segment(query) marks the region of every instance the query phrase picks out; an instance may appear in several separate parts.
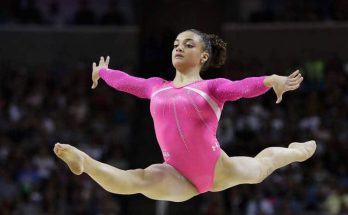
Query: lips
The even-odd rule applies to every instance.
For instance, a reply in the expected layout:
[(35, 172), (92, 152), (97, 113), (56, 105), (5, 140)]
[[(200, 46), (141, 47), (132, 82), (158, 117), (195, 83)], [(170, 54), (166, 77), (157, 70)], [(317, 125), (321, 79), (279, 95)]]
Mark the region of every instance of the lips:
[(180, 59), (184, 57), (185, 56), (179, 53), (176, 53), (174, 57), (177, 59)]

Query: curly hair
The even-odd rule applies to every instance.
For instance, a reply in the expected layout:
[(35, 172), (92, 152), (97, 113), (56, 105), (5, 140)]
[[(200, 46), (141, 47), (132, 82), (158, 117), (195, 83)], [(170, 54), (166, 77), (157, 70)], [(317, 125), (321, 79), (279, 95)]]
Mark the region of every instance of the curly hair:
[(222, 40), (221, 38), (216, 35), (212, 34), (207, 34), (202, 32), (195, 29), (191, 29), (189, 30), (188, 30), (200, 36), (203, 42), (204, 47), (204, 51), (207, 51), (209, 55), (208, 61), (203, 65), (202, 70), (203, 71), (204, 71), (211, 67), (216, 68), (218, 68), (225, 64), (226, 58), (226, 53), (227, 43)]

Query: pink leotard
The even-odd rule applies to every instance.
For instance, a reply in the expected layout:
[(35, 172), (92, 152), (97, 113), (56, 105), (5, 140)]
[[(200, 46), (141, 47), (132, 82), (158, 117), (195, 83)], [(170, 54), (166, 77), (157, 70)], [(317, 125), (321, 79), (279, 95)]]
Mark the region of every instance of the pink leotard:
[(256, 77), (248, 78), (238, 81), (232, 81), (227, 79), (221, 78), (197, 81), (181, 87), (176, 87), (172, 81), (167, 81), (157, 77), (145, 79), (131, 76), (119, 70), (101, 69), (99, 72), (100, 77), (110, 86), (118, 90), (129, 93), (141, 98), (150, 99), (150, 109), (154, 124), (156, 136), (166, 163), (172, 166), (193, 183), (200, 193), (206, 192), (211, 190), (213, 185), (215, 165), (220, 155), (220, 151), (219, 144), (216, 137), (216, 133), (221, 112), (225, 101), (232, 101), (241, 98), (248, 98), (257, 96), (266, 92), (269, 88), (263, 84), (264, 77)]

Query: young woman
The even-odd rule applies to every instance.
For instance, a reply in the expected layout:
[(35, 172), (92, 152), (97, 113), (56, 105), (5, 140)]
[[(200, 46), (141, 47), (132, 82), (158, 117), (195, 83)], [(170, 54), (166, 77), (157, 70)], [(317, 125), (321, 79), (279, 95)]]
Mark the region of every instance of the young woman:
[(200, 77), (200, 72), (212, 66), (222, 66), (226, 56), (226, 44), (221, 39), (214, 35), (209, 35), (192, 29), (180, 33), (175, 40), (172, 55), (172, 62), (177, 74), (172, 82), (157, 77), (144, 79), (131, 76), (121, 71), (108, 69), (109, 57), (105, 59), (101, 57), (98, 66), (93, 62), (92, 80), (93, 84), (92, 89), (96, 88), (100, 77), (113, 88), (132, 94), (138, 97), (151, 100), (150, 108), (153, 119), (157, 139), (163, 154), (164, 163), (152, 165), (145, 169), (121, 170), (95, 160), (83, 152), (70, 145), (57, 143), (54, 148), (55, 154), (66, 163), (74, 174), (79, 175), (84, 172), (109, 192), (120, 194), (133, 194), (140, 193), (152, 199), (179, 202), (187, 200), (201, 193), (209, 191), (216, 192), (241, 184), (251, 184), (260, 183), (275, 170), (296, 161), (301, 162), (306, 160), (314, 154), (317, 144), (313, 141), (301, 143), (291, 143), (287, 148), (277, 147), (266, 148), (254, 157), (230, 157), (219, 148), (219, 144), (216, 138), (218, 123), (224, 102), (258, 96), (273, 88), (277, 97), (277, 103), (281, 102), (283, 92), (297, 89), (303, 80), (298, 70), (287, 77), (275, 75), (268, 76), (247, 78), (239, 81), (232, 81), (222, 78), (204, 80)]

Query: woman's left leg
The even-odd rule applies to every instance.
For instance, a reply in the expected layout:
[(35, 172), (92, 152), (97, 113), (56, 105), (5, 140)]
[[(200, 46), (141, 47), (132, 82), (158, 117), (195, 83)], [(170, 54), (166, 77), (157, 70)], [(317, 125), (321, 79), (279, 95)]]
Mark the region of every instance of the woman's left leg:
[(241, 184), (253, 184), (260, 183), (274, 171), (293, 162), (301, 162), (306, 160), (314, 154), (316, 147), (315, 141), (310, 141), (303, 143), (291, 143), (288, 148), (280, 147), (270, 147), (263, 150), (256, 157), (228, 157), (223, 151), (216, 165), (215, 174), (214, 187), (213, 191), (219, 191)]

